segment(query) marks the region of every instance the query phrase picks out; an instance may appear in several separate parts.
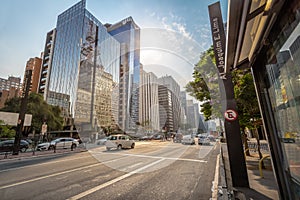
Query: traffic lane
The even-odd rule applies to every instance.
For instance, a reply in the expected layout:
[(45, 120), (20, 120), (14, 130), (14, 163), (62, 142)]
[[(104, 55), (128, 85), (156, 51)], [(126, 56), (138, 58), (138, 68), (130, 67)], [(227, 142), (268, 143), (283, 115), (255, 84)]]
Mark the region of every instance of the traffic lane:
[[(41, 194), (33, 194), (36, 199), (42, 199), (45, 197), (49, 198), (49, 194), (50, 195), (54, 197), (53, 199), (60, 199), (54, 194), (47, 192), (48, 190), (52, 190), (49, 188), (49, 184), (51, 186), (55, 185), (55, 183), (48, 182), (50, 181), (42, 182), (46, 180), (46, 177), (41, 177), (41, 179), (35, 180), (31, 182), (26, 183), (26, 187), (27, 186), (29, 185), (29, 188), (25, 187), (25, 191), (31, 191), (32, 189), (39, 188), (47, 189), (47, 191), (46, 192), (41, 192)], [(63, 186), (58, 185), (56, 189), (53, 189), (53, 191), (59, 190), (62, 187), (67, 185), (69, 187), (63, 187), (66, 189), (61, 192), (73, 194), (74, 190), (75, 189), (78, 193), (78, 187), (76, 190), (76, 186), (81, 186), (80, 189), (84, 189), (86, 187), (82, 187), (80, 184), (81, 180), (77, 180), (77, 175), (74, 179), (73, 175), (77, 174), (78, 175), (79, 173), (69, 172), (65, 171), (61, 174), (55, 175), (54, 178), (60, 180), (66, 178), (66, 180), (74, 180), (77, 184), (73, 185), (67, 184), (61, 185)], [(20, 184), (13, 187), (18, 187), (18, 188), (17, 190), (13, 190), (12, 192), (17, 191), (21, 191), (23, 190), (19, 190), (20, 187), (24, 187), (25, 184)], [(9, 190), (6, 190), (5, 193), (7, 195), (1, 195), (8, 199), (10, 199), (9, 192)], [(30, 185), (37, 182), (41, 182), (36, 186), (30, 187)], [(84, 171), (94, 171), (92, 170), (84, 169)], [(114, 162), (117, 160), (115, 159), (114, 159), (110, 162)], [(123, 155), (122, 159), (127, 156)], [(131, 165), (127, 165), (134, 170), (134, 168), (130, 167)], [(139, 170), (143, 168), (143, 167), (136, 169)], [(89, 188), (88, 184), (86, 184), (87, 188)], [(121, 151), (122, 153), (127, 152), (125, 151)], [(116, 171), (112, 168), (109, 168), (114, 171)], [(76, 169), (81, 171), (83, 171), (80, 169)], [(21, 194), (18, 192), (17, 195)], [(63, 194), (63, 199), (65, 198)], [(162, 167), (158, 167), (159, 169)], [(72, 175), (68, 175), (71, 173)]]
[[(81, 167), (73, 165), (76, 159), (71, 160), (62, 160), (43, 164), (43, 167), (39, 166), (30, 166), (30, 168), (23, 167), (21, 168), (8, 170), (6, 173), (1, 173), (6, 175), (8, 177), (1, 177), (4, 179), (11, 180), (8, 182), (3, 182), (1, 186), (1, 190), (5, 192), (6, 195), (3, 195), (4, 197), (10, 199), (9, 194), (11, 190), (13, 195), (15, 190), (11, 189), (17, 187), (18, 195), (22, 190), (22, 188), (26, 188), (23, 190), (30, 190), (30, 188), (35, 188), (34, 184), (38, 183), (38, 185), (45, 185), (47, 186), (42, 188), (52, 189), (48, 187), (56, 185), (51, 182), (52, 179), (62, 179), (58, 177), (64, 177), (68, 180), (75, 180), (77, 179), (71, 176), (78, 171), (82, 171)], [(134, 169), (132, 164), (124, 159), (129, 155), (119, 155), (115, 158), (114, 155), (110, 155), (106, 160), (111, 160), (100, 164), (106, 164), (110, 162), (114, 163), (114, 162), (118, 161), (117, 164), (123, 163), (123, 168), (126, 168), (128, 165), (127, 169)], [(42, 170), (42, 172), (47, 172), (42, 175), (38, 176), (37, 170)], [(150, 161), (142, 161), (144, 165), (150, 162), (151, 164), (151, 158)], [(22, 177), (22, 179), (9, 179), (11, 176), (16, 178)], [(65, 168), (65, 166), (75, 166), (71, 169), (69, 168)], [(24, 174), (32, 175), (26, 179)], [(87, 163), (87, 161), (83, 162), (75, 162), (78, 163)], [(43, 194), (47, 194), (47, 192), (43, 192)], [(40, 196), (39, 194), (35, 194), (36, 196)], [(114, 169), (110, 167), (111, 170), (116, 170)], [(84, 158), (81, 155), (80, 158)], [(27, 170), (33, 170), (33, 172)], [(56, 170), (58, 167), (59, 171)], [(54, 191), (58, 189), (57, 187)], [(97, 163), (97, 160), (94, 161)], [(87, 170), (86, 168), (83, 170)], [(51, 171), (51, 173), (48, 172)]]
[(106, 166), (106, 165), (102, 163), (96, 162), (94, 164), (72, 169), (46, 175), (35, 178), (30, 178), (22, 181), (18, 181), (12, 184), (1, 185), (0, 189), (0, 193), (1, 199), (9, 200), (14, 199), (65, 199), (78, 193), (89, 189), (90, 188), (109, 181), (122, 175), (125, 173)]
[(5, 159), (0, 159), (0, 170), (3, 170), (9, 168), (13, 168), (18, 167), (22, 165), (28, 165), (42, 163), (53, 159), (54, 160), (60, 157), (66, 157), (82, 152), (86, 152), (82, 149), (79, 150), (77, 149), (73, 151), (57, 151), (57, 153), (55, 153), (52, 151), (46, 151), (38, 152), (34, 155), (32, 155), (32, 152), (20, 153), (20, 157)]
[[(62, 172), (94, 164), (99, 162), (88, 153), (84, 152), (85, 153), (79, 153), (63, 157), (58, 157), (55, 159), (49, 159), (47, 160), (43, 159), (44, 162), (40, 163), (37, 163), (35, 159), (32, 159), (32, 162), (37, 164), (32, 164), (28, 163), (28, 159), (24, 164), (21, 160), (18, 167), (15, 166), (11, 168), (7, 168), (0, 171), (0, 177), (1, 181), (0, 186), (11, 184), (37, 178), (40, 177)], [(10, 167), (7, 164), (6, 167)]]
[[(121, 173), (122, 169), (116, 170), (110, 167), (103, 167), (106, 169), (102, 169), (104, 164), (111, 162), (116, 162), (123, 167), (125, 167), (134, 173), (138, 171), (146, 170), (150, 166), (155, 166), (156, 162), (154, 158), (148, 158), (142, 162), (142, 166), (136, 169), (134, 168), (138, 167), (132, 163), (136, 161), (133, 158), (131, 163), (127, 158), (127, 155), (119, 155), (119, 157), (103, 163), (94, 164), (94, 166), (88, 166), (67, 171), (60, 172), (36, 178), (32, 178), (27, 180), (17, 182), (13, 184), (1, 186), (0, 191), (5, 199), (15, 199), (19, 197), (29, 199), (42, 199), (50, 197), (54, 199), (65, 199), (66, 195), (83, 190), (83, 191), (89, 188), (102, 183), (102, 181), (107, 182), (111, 181), (110, 178), (115, 181), (115, 177), (109, 175), (116, 173)], [(99, 176), (98, 174), (93, 172), (98, 170), (103, 171), (107, 171)], [(24, 191), (35, 191), (30, 194), (23, 195)], [(80, 176), (85, 178), (83, 179), (78, 178), (79, 173), (76, 173), (76, 171), (80, 171)], [(56, 191), (61, 191), (61, 195), (57, 196)], [(101, 165), (101, 169), (95, 170), (94, 167), (100, 168)], [(40, 193), (35, 190), (33, 190), (39, 188)], [(107, 179), (102, 179), (105, 174)], [(90, 172), (90, 176), (85, 174)], [(94, 179), (97, 183), (93, 184)], [(120, 176), (117, 176), (118, 180)], [(15, 191), (19, 191), (16, 194)]]
[[(148, 169), (146, 173), (136, 173), (131, 176), (114, 183), (105, 187), (100, 187), (100, 189), (92, 190), (69, 199), (78, 199), (79, 197), (83, 199), (144, 199), (142, 200), (151, 199), (209, 199), (211, 196), (211, 189), (214, 176), (214, 170), (210, 170), (215, 168), (216, 160), (219, 150), (216, 148), (207, 156), (208, 162), (187, 161), (183, 159), (168, 164), (163, 167), (160, 166), (169, 161), (165, 159), (153, 166), (148, 167), (157, 169), (155, 170)], [(187, 152), (186, 156), (190, 156), (195, 155), (198, 150), (193, 148), (194, 151)]]

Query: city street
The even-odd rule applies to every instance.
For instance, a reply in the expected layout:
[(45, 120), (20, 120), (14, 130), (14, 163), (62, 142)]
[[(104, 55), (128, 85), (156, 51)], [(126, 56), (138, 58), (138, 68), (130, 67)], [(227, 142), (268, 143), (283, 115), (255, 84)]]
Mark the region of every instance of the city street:
[(1, 199), (144, 199), (209, 199), (212, 195), (211, 189), (215, 174), (217, 156), (220, 152), (219, 145), (214, 143), (209, 146), (191, 145), (183, 145), (179, 143), (155, 141), (142, 141), (137, 143), (134, 149), (115, 150), (107, 151), (105, 146), (87, 145), (89, 151), (44, 157), (37, 157), (29, 159), (13, 160), (8, 160), (0, 162), (0, 176), (1, 180), (0, 189), (0, 193)]

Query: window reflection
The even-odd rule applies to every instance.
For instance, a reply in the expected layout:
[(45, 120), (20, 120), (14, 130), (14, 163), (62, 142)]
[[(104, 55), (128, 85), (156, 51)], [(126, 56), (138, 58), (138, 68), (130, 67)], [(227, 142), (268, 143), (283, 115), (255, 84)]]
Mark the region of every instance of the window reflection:
[(300, 24), (298, 20), (298, 24), (282, 46), (279, 51), (273, 59), (268, 59), (271, 61), (266, 66), (268, 77), (270, 84), (268, 91), (271, 100), (273, 112), (275, 116), (278, 133), (278, 137), (282, 143), (290, 169), (291, 175), (300, 181), (300, 154), (298, 153), (300, 148), (300, 125), (299, 121), (300, 117)]

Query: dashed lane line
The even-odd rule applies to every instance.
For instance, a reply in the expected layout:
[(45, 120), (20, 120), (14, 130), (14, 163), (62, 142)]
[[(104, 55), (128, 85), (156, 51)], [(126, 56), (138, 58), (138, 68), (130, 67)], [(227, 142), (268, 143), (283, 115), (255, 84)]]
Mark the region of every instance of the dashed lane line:
[(163, 158), (161, 159), (149, 164), (135, 170), (126, 174), (116, 178), (105, 183), (90, 189), (74, 196), (69, 198), (68, 200), (76, 200), (82, 198), (99, 190), (115, 183), (131, 176), (143, 170), (155, 165), (164, 160), (166, 160)]

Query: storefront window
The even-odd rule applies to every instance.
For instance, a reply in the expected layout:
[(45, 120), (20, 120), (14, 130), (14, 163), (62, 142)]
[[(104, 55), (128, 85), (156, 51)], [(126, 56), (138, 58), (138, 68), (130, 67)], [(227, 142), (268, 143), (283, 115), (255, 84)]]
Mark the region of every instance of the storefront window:
[[(276, 121), (277, 135), (281, 142), (287, 159), (291, 175), (296, 180), (300, 181), (300, 152), (299, 154), (300, 146), (300, 22), (299, 24), (300, 19), (299, 10), (294, 12), (295, 16), (294, 21), (287, 26), (283, 28), (283, 35), (279, 35), (277, 39), (273, 44), (274, 48), (272, 54), (269, 54), (268, 63), (266, 66), (269, 84), (268, 92), (270, 97), (273, 111)], [(274, 53), (274, 49), (277, 51)]]

